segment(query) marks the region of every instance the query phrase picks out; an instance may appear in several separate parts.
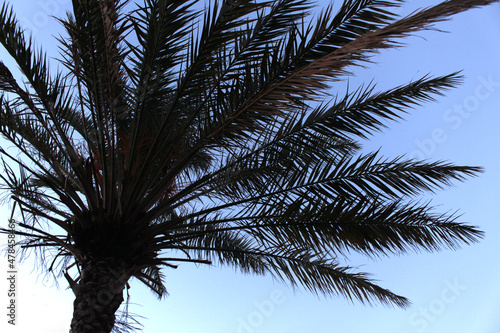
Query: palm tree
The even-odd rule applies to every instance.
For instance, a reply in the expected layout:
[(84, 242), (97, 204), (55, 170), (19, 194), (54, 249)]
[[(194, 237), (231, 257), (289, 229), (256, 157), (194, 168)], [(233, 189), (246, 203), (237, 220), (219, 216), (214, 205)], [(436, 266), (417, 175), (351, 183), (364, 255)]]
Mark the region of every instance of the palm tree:
[(479, 240), (482, 231), (457, 221), (457, 215), (438, 214), (431, 205), (414, 198), (480, 172), (479, 168), (444, 163), (381, 157), (379, 152), (363, 153), (360, 142), (404, 115), (407, 110), (431, 99), (460, 82), (459, 74), (422, 78), (387, 91), (376, 91), (372, 84), (332, 97), (332, 84), (345, 82), (351, 67), (364, 65), (378, 50), (400, 46), (399, 40), (452, 15), (494, 0), (450, 0), (400, 19), (391, 12), (401, 1), (347, 0), (339, 7), (329, 6), (313, 20), (310, 15), (312, 4), (307, 0), (280, 0), (265, 2), (246, 0), (219, 0), (202, 11), (195, 0), (145, 0), (142, 5), (116, 0), (73, 0), (73, 13), (60, 20), (67, 34), (59, 38), (63, 69), (55, 71), (19, 25), (10, 7), (4, 4), (0, 12), (0, 41), (24, 74), (25, 84), (19, 84), (7, 67), (0, 62), (0, 132), (14, 149), (0, 148), (3, 163), (2, 188), (10, 191), (16, 212), (22, 216), (17, 228), (23, 250), (39, 250), (47, 269), (65, 276), (75, 295), (71, 332), (111, 332), (128, 281), (133, 277), (148, 286), (160, 298), (166, 294), (161, 271), (183, 262), (234, 266), (247, 273), (266, 274), (317, 293), (340, 295), (368, 303), (377, 302), (406, 308), (409, 300), (377, 285), (366, 274), (341, 265), (339, 260), (353, 251), (374, 256), (458, 247)]

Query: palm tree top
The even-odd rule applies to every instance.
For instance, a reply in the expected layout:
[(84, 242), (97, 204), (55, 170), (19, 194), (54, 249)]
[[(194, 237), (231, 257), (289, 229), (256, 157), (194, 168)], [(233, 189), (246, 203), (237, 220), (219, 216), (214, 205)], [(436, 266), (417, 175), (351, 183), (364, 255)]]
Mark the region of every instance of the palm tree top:
[[(406, 307), (410, 301), (375, 284), (367, 275), (341, 265), (339, 259), (353, 252), (374, 256), (453, 248), (479, 240), (482, 232), (458, 221), (456, 214), (437, 214), (431, 204), (417, 200), (420, 194), (449, 186), (453, 181), (476, 175), (482, 169), (445, 163), (383, 157), (379, 152), (364, 153), (361, 142), (400, 118), (410, 109), (432, 100), (460, 82), (461, 75), (426, 76), (386, 91), (377, 91), (372, 83), (341, 94), (332, 93), (332, 83), (344, 84), (354, 66), (365, 66), (380, 49), (399, 47), (402, 39), (468, 9), (495, 2), (491, 0), (450, 0), (401, 18), (391, 12), (401, 1), (349, 0), (313, 15), (314, 2), (285, 0), (256, 2), (248, 0), (213, 1), (200, 11), (197, 1), (146, 0), (140, 3), (112, 0), (73, 0), (73, 12), (58, 20), (65, 27), (65, 35), (59, 37), (62, 69), (55, 70), (20, 25), (8, 4), (0, 9), (0, 42), (22, 70), (26, 84), (20, 84), (0, 61), (0, 133), (19, 153), (0, 147), (4, 169), (1, 178), (23, 219), (19, 222), (23, 248), (52, 253), (46, 269), (58, 269), (68, 278), (77, 297), (84, 292), (87, 277), (98, 271), (119, 272), (123, 286), (132, 276), (144, 283), (160, 297), (166, 294), (161, 268), (184, 262), (230, 265), (249, 273), (269, 274), (292, 285), (300, 285), (316, 293), (340, 295), (370, 303), (375, 302)], [(49, 231), (48, 226), (57, 226), (58, 234)]]

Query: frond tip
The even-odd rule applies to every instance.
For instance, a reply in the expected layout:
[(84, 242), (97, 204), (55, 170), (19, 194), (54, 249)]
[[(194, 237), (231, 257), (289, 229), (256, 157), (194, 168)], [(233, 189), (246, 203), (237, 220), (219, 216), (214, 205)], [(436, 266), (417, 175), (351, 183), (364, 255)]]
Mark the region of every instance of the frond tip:
[(309, 262), (294, 262), (294, 264), (289, 264), (289, 268), (285, 267), (281, 267), (280, 272), (280, 276), (286, 276), (286, 281), (291, 281), (292, 285), (298, 284), (304, 286), (313, 292), (325, 295), (339, 295), (343, 296), (351, 301), (357, 301), (371, 305), (375, 303), (379, 303), (388, 306), (396, 306), (402, 308), (408, 308), (411, 303), (407, 298), (398, 295), (377, 285), (366, 273), (353, 273), (349, 267), (340, 267), (333, 263), (318, 261)]

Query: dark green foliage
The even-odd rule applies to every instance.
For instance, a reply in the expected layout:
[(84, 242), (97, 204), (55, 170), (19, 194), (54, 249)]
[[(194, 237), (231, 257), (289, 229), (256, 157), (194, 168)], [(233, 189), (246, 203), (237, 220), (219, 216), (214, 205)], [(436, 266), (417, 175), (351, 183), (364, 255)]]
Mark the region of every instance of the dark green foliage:
[[(313, 4), (308, 0), (256, 2), (248, 0), (213, 1), (207, 10), (198, 11), (196, 1), (147, 0), (138, 5), (116, 0), (73, 0), (73, 13), (61, 21), (67, 34), (59, 38), (64, 71), (51, 70), (43, 53), (34, 49), (32, 40), (22, 31), (8, 5), (3, 5), (0, 14), (0, 41), (19, 66), (28, 85), (19, 85), (8, 68), (0, 62), (0, 132), (21, 155), (0, 147), (4, 162), (3, 189), (9, 190), (25, 221), (21, 222), (24, 248), (55, 249), (49, 269), (77, 267), (79, 272), (102, 259), (125, 266), (127, 274), (145, 283), (160, 297), (166, 294), (161, 268), (183, 262), (232, 265), (247, 273), (270, 274), (281, 280), (324, 294), (337, 294), (369, 303), (374, 301), (406, 307), (409, 300), (377, 285), (365, 274), (340, 265), (338, 258), (354, 251), (373, 256), (451, 248), (477, 241), (483, 233), (456, 220), (456, 216), (435, 213), (432, 206), (412, 198), (450, 185), (451, 181), (475, 175), (481, 169), (438, 162), (407, 160), (404, 156), (391, 159), (361, 151), (361, 141), (401, 118), (411, 108), (432, 100), (461, 81), (458, 73), (437, 77), (426, 76), (394, 89), (378, 92), (371, 84), (331, 99), (331, 83), (345, 81), (353, 67), (364, 65), (378, 50), (400, 46), (400, 39), (465, 10), (494, 1), (451, 0), (400, 19), (390, 12), (401, 1), (347, 0), (338, 8), (330, 6), (312, 19)], [(50, 232), (48, 225), (58, 225), (58, 233)], [(20, 173), (9, 166), (20, 165)]]

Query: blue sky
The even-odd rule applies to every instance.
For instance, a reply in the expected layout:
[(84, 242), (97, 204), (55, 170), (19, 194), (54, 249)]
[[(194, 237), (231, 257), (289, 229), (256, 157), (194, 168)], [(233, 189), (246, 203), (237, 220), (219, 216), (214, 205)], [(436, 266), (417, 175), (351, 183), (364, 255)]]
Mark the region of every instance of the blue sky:
[[(479, 226), (487, 234), (483, 242), (455, 251), (415, 254), (372, 261), (354, 255), (349, 263), (375, 275), (381, 285), (409, 298), (414, 304), (409, 310), (364, 306), (357, 302), (352, 303), (342, 298), (324, 298), (274, 282), (271, 278), (242, 275), (229, 268), (201, 267), (185, 264), (174, 270), (165, 271), (170, 296), (160, 302), (148, 291), (137, 283), (132, 283), (131, 296), (131, 311), (143, 315), (144, 332), (189, 333), (299, 333), (307, 331), (321, 333), (339, 332), (344, 333), (372, 332), (391, 333), (449, 332), (460, 333), (500, 333), (500, 260), (500, 216), (500, 168), (498, 164), (500, 153), (500, 42), (500, 4), (456, 15), (451, 21), (439, 24), (438, 28), (449, 32), (427, 32), (406, 40), (408, 47), (383, 52), (374, 59), (378, 61), (366, 70), (357, 70), (355, 78), (350, 79), (351, 86), (372, 80), (382, 89), (392, 87), (427, 74), (442, 75), (461, 70), (466, 77), (464, 84), (434, 102), (413, 110), (403, 123), (391, 124), (391, 128), (365, 144), (366, 151), (378, 149), (387, 157), (403, 155), (433, 160), (449, 160), (457, 164), (484, 166), (485, 173), (464, 183), (456, 183), (454, 187), (422, 198), (431, 199), (443, 212), (459, 210), (463, 221)], [(35, 271), (32, 260), (27, 260), (20, 268), (18, 289), (19, 327), (7, 326), (3, 313), (0, 330), (10, 332), (67, 332), (71, 320), (73, 296), (62, 279), (59, 288)], [(50, 55), (57, 56), (56, 44), (51, 35), (58, 35), (59, 27), (49, 16), (62, 16), (70, 5), (70, 0), (14, 0), (13, 5), (21, 21)], [(409, 13), (419, 6), (427, 6), (438, 1), (411, 1), (402, 8), (401, 14)], [(1, 225), (8, 219), (9, 208), (6, 204), (0, 211)], [(6, 279), (2, 277), (0, 282), (1, 303), (5, 301)], [(0, 256), (0, 270), (6, 273), (6, 259)], [(12, 67), (4, 52), (0, 49), (0, 59)]]

